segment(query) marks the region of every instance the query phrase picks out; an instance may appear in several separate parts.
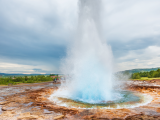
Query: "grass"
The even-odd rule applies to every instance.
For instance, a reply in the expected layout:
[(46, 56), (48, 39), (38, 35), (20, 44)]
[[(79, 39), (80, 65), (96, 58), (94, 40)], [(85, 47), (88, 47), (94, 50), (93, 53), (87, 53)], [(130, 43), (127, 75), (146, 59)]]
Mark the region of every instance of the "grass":
[(160, 79), (160, 77), (156, 78), (150, 78), (146, 77), (142, 77), (139, 79), (130, 79), (133, 80), (151, 80), (156, 79)]
[(54, 79), (49, 76), (41, 75), (37, 75), (39, 76), (25, 76), (21, 77), (23, 76), (19, 76), (11, 77), (12, 76), (6, 77), (1, 77), (0, 80), (0, 85), (8, 85), (10, 83), (14, 85), (24, 83), (38, 83), (43, 82), (54, 81), (52, 80)]

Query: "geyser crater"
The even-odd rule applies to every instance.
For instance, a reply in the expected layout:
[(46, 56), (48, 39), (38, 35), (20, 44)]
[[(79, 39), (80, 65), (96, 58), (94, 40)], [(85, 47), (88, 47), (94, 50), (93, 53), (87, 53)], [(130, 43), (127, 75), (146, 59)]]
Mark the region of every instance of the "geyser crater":
[(92, 101), (94, 100), (88, 101), (84, 100), (80, 98), (76, 98), (72, 96), (68, 93), (66, 93), (66, 89), (61, 89), (52, 94), (49, 98), (50, 101), (55, 101), (53, 102), (60, 106), (64, 106), (70, 108), (89, 109), (101, 108), (102, 109), (115, 109), (128, 108), (132, 108), (142, 106), (147, 104), (151, 102), (152, 101), (152, 97), (148, 95), (131, 91), (114, 91), (113, 93), (115, 96), (115, 98), (109, 101)]

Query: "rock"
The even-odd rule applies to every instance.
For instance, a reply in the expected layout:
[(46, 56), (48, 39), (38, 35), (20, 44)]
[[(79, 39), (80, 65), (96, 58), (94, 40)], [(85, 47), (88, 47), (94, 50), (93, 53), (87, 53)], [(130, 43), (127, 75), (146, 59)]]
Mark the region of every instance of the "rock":
[(0, 105), (4, 105), (8, 103), (7, 101), (3, 102), (0, 102)]
[(114, 118), (111, 120), (123, 120), (125, 119), (119, 118)]
[(25, 119), (30, 119), (28, 120), (33, 119), (38, 119), (40, 117), (37, 115), (30, 115), (30, 112), (28, 112), (20, 114), (20, 116), (16, 119), (20, 120)]
[(2, 107), (2, 109), (1, 107), (2, 111), (10, 111), (14, 110), (14, 108), (10, 108)]
[(153, 80), (149, 82), (153, 83), (157, 82)]
[(156, 108), (158, 109), (155, 111), (160, 112), (160, 108)]
[(29, 116), (20, 116), (16, 119), (18, 120), (22, 120), (27, 119), (27, 120), (38, 119), (40, 117), (36, 115), (31, 115)]
[(158, 95), (160, 95), (160, 92), (158, 92)]
[(25, 91), (30, 91), (30, 89), (25, 89)]
[(151, 116), (140, 114), (142, 115), (137, 115), (129, 116), (126, 118), (124, 119), (127, 120), (160, 120), (160, 117), (158, 116)]
[(59, 115), (61, 116), (54, 117), (54, 120), (60, 119), (64, 118), (64, 115)]
[(14, 84), (10, 83), (9, 82), (8, 86), (12, 86)]
[(20, 116), (30, 116), (30, 112), (25, 112), (27, 113), (21, 113)]
[(88, 116), (84, 116), (83, 119), (92, 119), (97, 117), (94, 115), (86, 115)]
[(2, 116), (5, 117), (13, 117), (15, 113), (16, 112), (10, 111), (4, 111), (0, 116), (0, 120)]
[(108, 101), (105, 103), (113, 103), (113, 101)]
[(47, 114), (51, 114), (53, 112), (46, 110), (48, 109), (44, 109), (44, 112), (42, 113)]
[(2, 107), (1, 109), (2, 111), (6, 111), (8, 110), (4, 107)]

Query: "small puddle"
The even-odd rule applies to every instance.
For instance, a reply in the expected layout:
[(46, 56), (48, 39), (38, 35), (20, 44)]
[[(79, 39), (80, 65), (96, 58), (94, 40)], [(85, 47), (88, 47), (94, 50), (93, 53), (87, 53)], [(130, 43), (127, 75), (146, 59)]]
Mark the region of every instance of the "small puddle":
[(33, 102), (28, 103), (24, 104), (23, 105), (27, 107), (33, 104)]
[(21, 113), (30, 112), (32, 112), (30, 111), (34, 108), (39, 109), (41, 108), (38, 106), (34, 107), (36, 106), (32, 106), (32, 107), (22, 109)]
[(3, 100), (5, 98), (1, 97), (0, 96), (0, 100)]
[(25, 97), (25, 95), (20, 95), (20, 97)]
[(5, 101), (3, 97), (0, 97), (0, 103)]
[(9, 111), (16, 109), (18, 107), (7, 107), (6, 110)]
[(51, 114), (53, 112), (46, 109), (42, 109), (45, 111), (42, 113), (47, 114)]
[(0, 116), (2, 113), (2, 106), (0, 104)]

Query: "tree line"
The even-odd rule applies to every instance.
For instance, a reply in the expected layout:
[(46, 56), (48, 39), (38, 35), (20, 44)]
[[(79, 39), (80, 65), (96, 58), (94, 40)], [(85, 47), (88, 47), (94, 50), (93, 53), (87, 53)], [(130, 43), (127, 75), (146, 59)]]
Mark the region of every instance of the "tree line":
[(37, 75), (39, 76), (26, 76), (20, 77), (22, 76), (18, 77), (20, 76), (16, 77), (17, 76), (12, 77), (0, 78), (0, 85), (8, 85), (10, 83), (14, 85), (20, 83), (31, 83), (42, 82), (51, 81), (54, 79), (50, 77), (52, 76)]
[(149, 72), (142, 72), (134, 73), (131, 75), (131, 79), (141, 79), (139, 78), (144, 77), (153, 78), (160, 77), (160, 69), (158, 69), (155, 71), (153, 70)]

